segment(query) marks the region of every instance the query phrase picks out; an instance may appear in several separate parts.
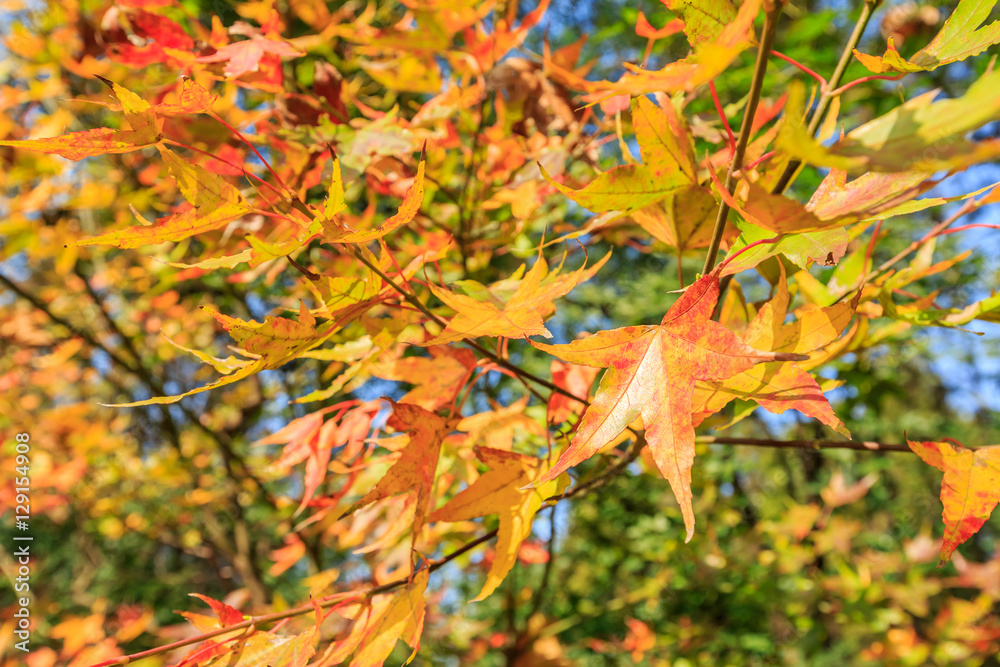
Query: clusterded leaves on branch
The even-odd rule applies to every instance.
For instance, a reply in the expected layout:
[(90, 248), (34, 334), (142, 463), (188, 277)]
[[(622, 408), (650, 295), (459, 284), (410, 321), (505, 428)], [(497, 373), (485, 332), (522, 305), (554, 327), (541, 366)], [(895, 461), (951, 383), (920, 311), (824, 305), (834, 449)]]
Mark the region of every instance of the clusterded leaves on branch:
[(619, 211), (628, 212), (650, 205), (696, 182), (692, 145), (683, 121), (668, 99), (662, 107), (643, 97), (633, 99), (632, 112), (636, 135), (643, 157), (643, 164), (616, 166), (600, 175), (581, 190), (574, 190), (551, 179), (543, 167), (541, 174), (561, 192), (583, 207), (595, 212)]
[(189, 209), (160, 219), (151, 225), (129, 227), (123, 230), (76, 242), (78, 246), (93, 245), (110, 245), (122, 248), (133, 248), (170, 241), (180, 241), (189, 237), (217, 229), (249, 213), (252, 208), (235, 186), (201, 166), (185, 161), (165, 146), (157, 146), (170, 173), (177, 183), (182, 195), (192, 205)]
[[(119, 404), (114, 407), (135, 407), (145, 405), (174, 403), (186, 397), (233, 383), (251, 376), (262, 370), (277, 368), (309, 349), (324, 343), (336, 330), (335, 322), (330, 322), (317, 328), (315, 319), (302, 303), (298, 321), (282, 317), (268, 316), (264, 322), (243, 321), (206, 308), (209, 312), (243, 348), (245, 354), (254, 361), (211, 383), (177, 395), (157, 397), (129, 403)], [(364, 302), (353, 307), (361, 312), (371, 304)]]
[(412, 648), (410, 659), (414, 657), (419, 647), (425, 616), (425, 593), (429, 576), (428, 568), (423, 568), (415, 573), (406, 587), (355, 607), (352, 629), (347, 637), (332, 644), (319, 660), (319, 665), (338, 665), (350, 659), (349, 667), (376, 667), (384, 663), (400, 638)]
[(1000, 96), (995, 95), (1000, 83), (1000, 70), (994, 70), (973, 82), (964, 95), (950, 99), (936, 99), (939, 91), (933, 90), (915, 97), (884, 115), (855, 129), (828, 148), (816, 141), (802, 123), (805, 99), (804, 86), (796, 81), (790, 84), (785, 120), (774, 143), (777, 148), (790, 156), (809, 164), (846, 170), (850, 172), (873, 171), (889, 172), (961, 170), (975, 164), (995, 159), (1000, 153), (1000, 139), (988, 139), (977, 142), (966, 139), (965, 134), (1000, 117)]
[(393, 413), (388, 422), (389, 426), (410, 434), (409, 441), (396, 460), (376, 486), (346, 510), (342, 516), (348, 515), (379, 500), (398, 494), (413, 494), (409, 501), (414, 507), (414, 514), (412, 534), (415, 542), (427, 517), (442, 441), (455, 425), (453, 421), (446, 419), (415, 405), (400, 403), (392, 403)]
[(368, 230), (354, 230), (346, 223), (341, 214), (346, 208), (341, 169), (339, 161), (335, 156), (333, 167), (333, 174), (321, 220), (324, 240), (330, 243), (346, 243), (357, 244), (366, 243), (382, 238), (396, 229), (410, 223), (418, 213), (424, 197), (425, 156), (422, 154), (412, 186), (407, 191), (397, 213), (384, 221), (379, 227)]
[[(770, 24), (782, 1), (662, 0), (675, 18), (657, 30), (637, 11), (636, 33), (650, 41), (640, 65), (627, 61), (618, 80), (601, 80), (602, 61), (577, 64), (582, 54), (606, 46), (586, 37), (560, 48), (527, 37), (544, 19), (549, 3), (404, 2), (402, 7), (302, 0), (237, 3), (242, 22), (205, 24), (177, 0), (118, 0), (94, 15), (73, 3), (59, 9), (67, 23), (41, 44), (20, 24), (4, 45), (31, 69), (12, 68), (0, 105), (4, 166), (0, 179), (11, 204), (1, 251), (50, 284), (37, 293), (4, 278), (17, 298), (3, 340), (19, 348), (0, 372), (0, 394), (12, 414), (44, 415), (76, 449), (85, 438), (69, 428), (93, 417), (90, 391), (129, 407), (166, 403), (272, 371), (188, 406), (120, 415), (110, 428), (142, 432), (142, 465), (160, 471), (148, 447), (162, 435), (182, 457), (214, 440), (227, 465), (248, 442), (275, 449), (262, 471), (252, 456), (227, 466), (222, 484), (202, 468), (189, 491), (173, 476), (155, 490), (177, 492), (153, 537), (158, 547), (230, 562), (240, 588), (223, 602), (198, 594), (216, 615), (182, 614), (205, 637), (179, 665), (382, 665), (402, 639), (413, 657), (420, 644), (431, 572), (465, 566), (462, 555), (497, 538), (477, 601), (496, 592), (518, 563), (542, 562), (546, 556), (530, 539), (539, 510), (552, 509), (553, 534), (562, 529), (554, 508), (624, 472), (644, 445), (680, 504), (688, 541), (695, 528), (692, 476), (696, 428), (736, 399), (738, 419), (758, 405), (778, 414), (792, 408), (850, 437), (811, 371), (841, 356), (903, 339), (916, 326), (960, 326), (973, 320), (1000, 321), (1000, 296), (991, 293), (964, 308), (937, 306), (940, 284), (959, 274), (968, 252), (935, 263), (935, 240), (954, 220), (940, 223), (889, 261), (875, 260), (900, 231), (880, 222), (963, 199), (963, 215), (997, 199), (997, 194), (921, 197), (948, 175), (1000, 156), (1000, 142), (969, 135), (1000, 117), (998, 72), (971, 64), (947, 81), (949, 99), (928, 91), (830, 142), (843, 102), (846, 124), (857, 118), (839, 81), (823, 82), (819, 107), (834, 101), (819, 132), (798, 71), (755, 70), (754, 86), (722, 89), (721, 120), (750, 107), (742, 164), (732, 164), (736, 138), (706, 122), (707, 85), (745, 79), (763, 4)], [(729, 254), (723, 265), (688, 288), (656, 326), (624, 326), (561, 345), (531, 344), (553, 355), (550, 382), (527, 370), (540, 361), (521, 338), (547, 336), (560, 299), (609, 264), (609, 255), (569, 270), (545, 249), (568, 238), (625, 253), (617, 268), (720, 244)], [(909, 442), (919, 457), (944, 471), (944, 561), (986, 521), (1000, 498), (996, 447), (970, 450), (945, 442)], [(854, 55), (876, 74), (924, 71), (968, 59), (1000, 40), (992, 3), (962, 0), (931, 44), (904, 59), (890, 40), (885, 56)], [(533, 575), (481, 607), (484, 619), (505, 604), (510, 627), (478, 643), (528, 663), (567, 635), (542, 606), (556, 566), (544, 570), (530, 614), (522, 613)], [(310, 594), (341, 590), (316, 602), (316, 628), (282, 622), (309, 609), (254, 618), (269, 596), (256, 570), (269, 552), (281, 587), (308, 569)], [(555, 332), (629, 313), (588, 301), (594, 292), (616, 293), (633, 272), (622, 270), (560, 311)], [(563, 495), (564, 471), (620, 443), (635, 428), (635, 449)], [(791, 160), (831, 170), (812, 194), (773, 187)], [(170, 390), (191, 374), (175, 350), (186, 351), (222, 377), (182, 394), (133, 400)], [(732, 280), (716, 323), (719, 280), (754, 268), (775, 287), (770, 302), (753, 302), (761, 285)], [(863, 497), (875, 477), (849, 485), (841, 474), (822, 492), (829, 509)], [(796, 540), (838, 519), (810, 504), (789, 513)], [(652, 626), (632, 619), (625, 644), (636, 662), (656, 644)], [(708, 183), (729, 168), (735, 187), (716, 190), (738, 219), (714, 229), (721, 208)], [(71, 114), (84, 102), (99, 105), (107, 127), (38, 138), (96, 123)], [(40, 507), (62, 509), (75, 490), (60, 473)], [(145, 531), (139, 511), (98, 526), (106, 535)], [(598, 147), (617, 136), (627, 160), (606, 170)], [(81, 99), (100, 73), (118, 80), (103, 101)], [(88, 635), (102, 613), (58, 628), (64, 638)], [(110, 485), (77, 494), (88, 511), (104, 506)], [(211, 522), (217, 507), (234, 508), (232, 538)], [(226, 331), (238, 357), (202, 352)], [(85, 376), (95, 351), (108, 354), (111, 368)], [(22, 149), (79, 159), (114, 154), (73, 166)], [(636, 136), (642, 163), (632, 160), (621, 126)], [(534, 42), (542, 55), (510, 58), (508, 51)], [(17, 392), (45, 382), (65, 385), (47, 395)], [(87, 310), (73, 311), (81, 295), (73, 275), (87, 282)], [(436, 597), (450, 595), (451, 574), (429, 587)], [(552, 191), (601, 216), (579, 225), (580, 211)], [(626, 218), (677, 253), (635, 235)], [(832, 530), (813, 542), (818, 557), (830, 547)], [(570, 440), (553, 466), (544, 450)], [(775, 548), (774, 561), (785, 571), (790, 553)], [(71, 97), (70, 111), (43, 98)], [(401, 203), (386, 208), (375, 195), (391, 195)], [(59, 661), (92, 664), (64, 650)], [(213, 318), (189, 317), (197, 304)], [(199, 449), (190, 463), (214, 460)], [(639, 296), (661, 305), (664, 293)], [(384, 416), (392, 437), (378, 436)], [(714, 145), (703, 162), (694, 150)]]

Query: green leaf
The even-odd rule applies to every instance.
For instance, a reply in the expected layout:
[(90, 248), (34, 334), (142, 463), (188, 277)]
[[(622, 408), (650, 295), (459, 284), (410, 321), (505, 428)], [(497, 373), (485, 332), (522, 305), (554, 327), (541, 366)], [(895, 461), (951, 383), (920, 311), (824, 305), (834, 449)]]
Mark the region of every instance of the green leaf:
[(854, 54), (863, 65), (874, 73), (883, 74), (891, 72), (908, 73), (933, 70), (943, 65), (964, 60), (982, 53), (988, 47), (1000, 41), (1000, 21), (995, 21), (986, 26), (979, 27), (989, 16), (995, 3), (982, 0), (961, 0), (938, 34), (930, 43), (907, 60), (901, 57), (895, 47), (893, 38), (889, 36), (886, 53), (880, 58), (862, 53), (855, 49)]
[(812, 138), (802, 123), (805, 96), (803, 84), (795, 82), (790, 86), (785, 121), (775, 141), (776, 147), (788, 155), (813, 165), (842, 169), (850, 172), (871, 171), (889, 172), (959, 170), (993, 159), (1000, 154), (1000, 139), (971, 142), (964, 137), (969, 132), (1000, 117), (1000, 69), (979, 78), (962, 97), (934, 101), (938, 91), (930, 91), (908, 101), (881, 117), (860, 126), (828, 149)]

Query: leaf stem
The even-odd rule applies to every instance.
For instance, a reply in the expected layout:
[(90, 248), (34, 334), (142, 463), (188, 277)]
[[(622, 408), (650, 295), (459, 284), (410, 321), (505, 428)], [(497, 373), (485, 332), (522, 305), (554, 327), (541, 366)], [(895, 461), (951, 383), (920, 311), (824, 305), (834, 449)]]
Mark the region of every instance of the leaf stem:
[(782, 53), (772, 49), (771, 54), (791, 64), (817, 81), (821, 89), (824, 90), (828, 87), (827, 81), (820, 75), (811, 69), (788, 56)]
[(718, 96), (714, 80), (709, 82), (710, 91), (718, 115), (727, 133), (728, 144), (730, 153), (730, 160), (734, 157), (735, 153), (736, 141), (729, 123)]
[(722, 269), (741, 254), (752, 248), (760, 245), (777, 243), (782, 239), (784, 235), (779, 233), (779, 234), (771, 238), (761, 239), (749, 244), (726, 258), (724, 260), (720, 265), (720, 270)]
[(875, 75), (863, 77), (851, 82), (831, 91), (830, 96), (833, 97), (839, 96), (851, 88), (864, 83), (875, 80), (881, 80), (896, 81), (901, 79), (907, 74), (903, 73), (896, 75)]
[(277, 182), (287, 193), (289, 200), (293, 201), (297, 200), (297, 196), (294, 190), (290, 189), (283, 181), (267, 160), (261, 154), (257, 149), (241, 132), (231, 125), (215, 112), (209, 112), (209, 115), (232, 131), (261, 161)]
[(884, 262), (875, 270), (859, 279), (857, 283), (836, 301), (841, 301), (849, 295), (862, 288), (864, 282), (870, 282), (884, 273), (895, 264), (906, 257), (932, 239), (943, 234), (948, 227), (962, 217), (978, 209), (982, 204), (982, 200), (969, 199), (962, 206), (946, 219), (936, 225), (921, 238), (912, 242), (892, 258)]
[[(735, 190), (735, 174), (742, 166), (743, 157), (750, 138), (752, 125), (762, 90), (764, 76), (766, 72), (770, 51), (776, 31), (777, 21), (780, 15), (781, 3), (774, 3), (774, 7), (766, 12), (762, 35), (747, 104), (742, 121), (738, 142), (727, 173), (725, 187), (731, 195)], [(704, 265), (703, 274), (709, 274), (715, 266), (720, 244), (726, 227), (730, 207), (723, 201), (720, 206), (711, 241)]]

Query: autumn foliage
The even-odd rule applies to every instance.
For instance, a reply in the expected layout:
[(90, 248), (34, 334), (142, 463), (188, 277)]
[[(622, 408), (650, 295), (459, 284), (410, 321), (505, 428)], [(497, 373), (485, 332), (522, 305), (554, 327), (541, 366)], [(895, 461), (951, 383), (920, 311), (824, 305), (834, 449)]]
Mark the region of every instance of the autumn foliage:
[[(1000, 73), (988, 59), (1000, 31), (992, 2), (961, 0), (925, 40), (887, 38), (884, 55), (866, 53), (859, 40), (879, 0), (851, 9), (858, 26), (832, 71), (784, 55), (804, 9), (784, 0), (663, 0), (628, 18), (643, 60), (602, 64), (582, 58), (604, 48), (598, 37), (555, 41), (551, 2), (258, 0), (218, 8), (175, 0), (83, 1), (32, 7), (9, 1), (0, 107), (4, 359), (0, 369), (5, 501), (15, 497), (14, 433), (31, 432), (32, 524), (56, 537), (39, 541), (30, 666), (127, 664), (318, 666), (454, 659), (464, 664), (563, 665), (598, 652), (630, 663), (682, 657), (729, 665), (689, 628), (692, 619), (640, 620), (681, 575), (632, 582), (626, 619), (607, 636), (572, 639), (578, 611), (546, 602), (561, 585), (557, 531), (577, 503), (595, 502), (622, 477), (645, 477), (669, 493), (658, 507), (673, 531), (663, 541), (675, 562), (734, 563), (792, 573), (807, 567), (842, 614), (873, 580), (935, 560), (961, 570), (952, 581), (928, 571), (885, 597), (886, 614), (853, 644), (872, 663), (919, 664), (956, 644), (969, 665), (1000, 649), (997, 529), (984, 528), (1000, 499), (1000, 449), (985, 438), (964, 445), (921, 422), (881, 425), (877, 442), (842, 398), (876, 396), (866, 356), (901, 349), (934, 327), (970, 337), (1000, 320), (1000, 297), (990, 291), (962, 301), (939, 295), (976, 257), (949, 244), (953, 233), (994, 232), (995, 185), (941, 191), (1000, 157)], [(768, 518), (732, 511), (742, 477), (717, 485), (699, 466), (726, 466), (746, 445), (777, 452), (840, 450), (862, 460), (920, 462), (940, 499), (919, 536), (900, 531), (880, 556), (857, 556), (837, 508), (903, 492), (873, 472), (853, 482), (812, 468), (804, 481), (817, 487)], [(58, 600), (44, 578), (77, 558), (155, 565), (168, 581), (119, 581), (142, 594), (98, 596), (81, 576)], [(642, 295), (650, 307), (631, 319), (598, 303), (598, 290)], [(737, 653), (775, 658), (804, 641), (773, 628), (767, 652), (748, 641)], [(17, 664), (11, 599), (0, 633), (9, 665)], [(948, 67), (967, 69), (942, 92), (921, 82)], [(979, 596), (926, 598), (956, 580)], [(985, 530), (975, 564), (958, 555)], [(660, 268), (637, 279), (628, 267), (650, 261)], [(808, 436), (769, 437), (774, 422)], [(762, 541), (724, 535), (741, 523)], [(882, 109), (853, 115), (870, 96)], [(904, 596), (907, 586), (926, 591), (922, 603)], [(71, 557), (66, 534), (85, 545)]]

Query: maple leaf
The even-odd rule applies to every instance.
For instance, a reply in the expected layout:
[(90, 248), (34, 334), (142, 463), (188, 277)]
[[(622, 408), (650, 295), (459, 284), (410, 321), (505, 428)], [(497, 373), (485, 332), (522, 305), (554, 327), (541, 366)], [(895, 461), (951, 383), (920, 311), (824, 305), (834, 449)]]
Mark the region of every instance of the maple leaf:
[(557, 482), (553, 480), (536, 488), (521, 489), (535, 480), (543, 463), (536, 457), (485, 447), (475, 447), (476, 457), (490, 468), (470, 485), (429, 516), (427, 521), (440, 521), (457, 522), (494, 514), (500, 515), (495, 557), (488, 573), (484, 587), (474, 601), (482, 601), (494, 592), (514, 566), (522, 542), (531, 534), (532, 520), (546, 498), (557, 492)]
[(864, 497), (879, 478), (878, 473), (869, 473), (855, 483), (848, 485), (842, 471), (838, 469), (831, 477), (829, 484), (819, 494), (828, 508), (834, 508), (856, 502)]
[[(589, 367), (569, 364), (553, 359), (550, 369), (553, 383), (569, 392), (583, 401), (587, 400), (590, 388), (599, 370)], [(547, 419), (550, 424), (559, 424), (565, 421), (573, 414), (579, 414), (582, 410), (584, 404), (580, 401), (576, 401), (558, 392), (551, 392), (547, 407)]]
[[(690, 185), (668, 195), (661, 201), (631, 212), (630, 217), (653, 237), (683, 253), (689, 250), (708, 247), (710, 243), (718, 208), (718, 204), (709, 190), (699, 185)], [(734, 230), (727, 226), (727, 233), (722, 240), (731, 240)]]
[(416, 505), (412, 533), (415, 542), (427, 514), (442, 442), (453, 426), (452, 422), (418, 406), (392, 402), (393, 414), (387, 423), (393, 428), (411, 433), (410, 440), (399, 457), (376, 486), (344, 512), (341, 519), (372, 503), (396, 494), (407, 493), (415, 494)]
[[(357, 451), (370, 429), (371, 421), (377, 410), (365, 405), (349, 411), (336, 404), (294, 420), (273, 434), (254, 443), (255, 446), (285, 445), (281, 457), (272, 465), (276, 468), (290, 467), (306, 460), (303, 494), (296, 515), (314, 498), (317, 489), (325, 478), (333, 449), (346, 446), (351, 450), (344, 455), (349, 458)], [(325, 415), (339, 409), (339, 413), (332, 418), (324, 421)]]
[(289, 58), (299, 57), (305, 55), (286, 41), (261, 34), (260, 31), (242, 22), (238, 22), (229, 29), (230, 34), (248, 36), (248, 39), (222, 46), (213, 54), (196, 58), (195, 62), (204, 63), (226, 62), (223, 74), (229, 78), (236, 78), (248, 73), (258, 71), (262, 57), (266, 54)]
[(157, 114), (170, 115), (205, 113), (209, 113), (218, 95), (211, 95), (210, 91), (192, 79), (183, 79), (176, 93), (176, 101), (160, 103), (152, 107)]
[[(144, 225), (129, 227), (122, 230), (75, 242), (74, 246), (111, 245), (121, 248), (134, 248), (171, 241), (180, 241), (195, 235), (217, 229), (249, 213), (253, 208), (242, 196), (237, 188), (217, 175), (200, 166), (187, 162), (166, 147), (157, 145), (170, 173), (177, 183), (182, 195), (193, 206), (188, 210), (161, 218), (149, 226)], [(218, 266), (225, 266), (228, 262), (216, 260)], [(209, 264), (210, 269), (216, 264)], [(247, 259), (252, 259), (252, 253)]]
[(749, 183), (746, 188), (747, 194), (746, 201), (741, 204), (717, 180), (713, 179), (716, 191), (725, 203), (732, 208), (746, 220), (759, 227), (777, 233), (785, 233), (815, 231), (830, 227), (847, 225), (858, 221), (860, 216), (851, 214), (828, 220), (821, 220), (811, 211), (797, 201), (781, 195), (773, 194), (756, 184)]
[[(176, 102), (162, 102), (151, 106), (152, 111), (158, 115), (172, 115), (206, 113), (210, 111), (218, 95), (211, 95), (210, 91), (192, 79), (184, 78), (180, 82), (172, 97), (176, 98)], [(114, 102), (109, 102), (81, 99), (76, 99), (72, 101), (103, 105), (111, 110), (121, 112), (123, 109), (121, 104)]]
[(684, 23), (679, 19), (674, 19), (666, 23), (663, 28), (657, 29), (650, 24), (644, 13), (640, 10), (637, 14), (635, 30), (637, 35), (652, 40), (656, 40), (668, 37), (684, 29)]
[(491, 411), (471, 415), (463, 418), (455, 428), (468, 434), (467, 442), (474, 445), (484, 444), (493, 449), (510, 451), (513, 446), (515, 432), (522, 437), (526, 435), (545, 436), (545, 428), (537, 421), (524, 413), (529, 397), (525, 396), (506, 407), (498, 407)]
[(991, 14), (994, 3), (977, 0), (961, 0), (938, 34), (928, 45), (918, 51), (909, 59), (902, 58), (896, 48), (892, 37), (888, 37), (887, 52), (881, 57), (871, 56), (854, 49), (853, 53), (863, 65), (876, 74), (892, 72), (907, 73), (932, 70), (943, 65), (963, 60), (977, 55), (990, 46), (1000, 41), (1000, 21), (995, 21), (987, 26), (980, 26)]
[[(755, 43), (753, 25), (761, 6), (761, 0), (744, 0), (733, 19), (720, 27), (711, 21), (699, 21), (699, 29), (695, 31), (685, 27), (685, 31), (694, 49), (693, 54), (681, 60), (669, 63), (659, 70), (645, 70), (629, 63), (622, 63), (627, 71), (617, 82), (598, 82), (593, 88), (610, 90), (634, 95), (658, 92), (672, 93), (684, 90), (689, 91), (714, 79), (728, 68), (740, 53)], [(732, 5), (726, 1), (713, 0), (713, 2), (684, 2), (692, 10), (686, 13), (693, 17), (698, 11), (716, 13), (718, 17), (731, 15), (728, 9), (720, 10), (722, 5)]]
[(568, 293), (577, 285), (590, 279), (610, 257), (610, 252), (589, 269), (582, 266), (572, 273), (560, 274), (562, 264), (550, 273), (546, 261), (541, 255), (525, 274), (523, 264), (511, 278), (486, 287), (471, 280), (461, 281), (455, 284), (465, 289), (466, 294), (458, 294), (450, 290), (429, 284), (431, 292), (457, 313), (448, 323), (443, 332), (423, 345), (439, 345), (467, 338), (490, 336), (518, 338), (534, 335), (552, 336), (544, 325), (544, 318), (555, 312), (554, 300)]
[[(730, 15), (731, 3), (725, 0), (714, 0), (706, 3), (687, 2), (692, 18), (699, 12), (707, 15), (696, 18), (697, 29), (692, 29), (688, 36), (694, 47), (695, 53), (679, 61), (669, 63), (660, 70), (646, 70), (629, 63), (622, 63), (627, 72), (616, 81), (592, 81), (577, 73), (568, 71), (550, 58), (543, 60), (545, 69), (552, 79), (569, 88), (586, 92), (585, 101), (598, 102), (614, 94), (643, 95), (653, 93), (673, 93), (684, 90), (689, 91), (714, 79), (725, 71), (741, 52), (755, 43), (753, 25), (761, 6), (761, 0), (744, 0), (732, 20), (722, 25), (706, 16), (712, 14), (717, 16)], [(702, 39), (713, 34), (715, 39)], [(673, 30), (674, 23), (667, 26)]]
[(129, 27), (129, 32), (119, 28), (107, 35), (108, 55), (113, 59), (135, 68), (143, 68), (155, 63), (168, 62), (174, 59), (169, 53), (190, 51), (194, 46), (194, 41), (180, 25), (165, 16), (148, 12), (142, 9), (132, 9), (125, 14)]
[(662, 0), (663, 4), (678, 16), (683, 23), (683, 30), (690, 44), (697, 49), (706, 43), (710, 43), (717, 39), (726, 27), (736, 19), (737, 12), (730, 0)]
[[(949, 328), (958, 328), (977, 319), (994, 322), (1000, 320), (998, 313), (1000, 309), (1000, 294), (994, 294), (982, 300), (971, 304), (962, 309), (955, 308), (941, 309), (934, 307), (935, 301), (939, 293), (935, 291), (906, 305), (897, 305), (892, 298), (892, 290), (901, 287), (901, 280), (889, 279), (879, 292), (878, 299), (883, 308), (883, 316), (921, 326), (935, 326)], [(911, 281), (911, 275), (905, 275), (907, 282)], [(980, 332), (969, 331), (978, 335), (984, 335)]]
[(643, 96), (633, 100), (632, 113), (636, 137), (642, 152), (643, 164), (617, 166), (601, 174), (582, 189), (574, 190), (551, 179), (540, 164), (542, 176), (561, 192), (577, 203), (593, 212), (619, 211), (628, 212), (650, 205), (696, 182), (693, 151), (685, 125), (669, 100), (661, 107)]
[(315, 629), (293, 636), (281, 636), (270, 633), (257, 633), (234, 645), (233, 649), (225, 664), (232, 667), (258, 667), (262, 665), (273, 667), (306, 667), (314, 653), (317, 634)]
[(970, 141), (964, 136), (984, 124), (1000, 117), (1000, 97), (995, 92), (1000, 86), (1000, 70), (994, 70), (975, 81), (961, 97), (934, 101), (939, 91), (933, 90), (915, 97), (884, 115), (853, 130), (829, 148), (816, 141), (806, 129), (802, 120), (806, 93), (801, 83), (793, 82), (789, 87), (789, 95), (785, 110), (786, 118), (775, 140), (775, 148), (808, 164), (831, 167), (851, 171), (881, 171), (886, 172), (956, 170), (1000, 156), (1000, 140)]
[[(850, 434), (834, 413), (822, 390), (810, 374), (793, 363), (770, 362), (757, 365), (723, 380), (710, 380), (697, 383), (693, 400), (695, 427), (708, 416), (717, 412), (734, 399), (752, 400), (771, 412), (780, 414), (792, 408), (818, 420), (849, 438)], [(840, 336), (853, 317), (861, 293), (851, 302), (842, 302), (826, 308), (804, 310), (797, 321), (784, 324), (790, 300), (783, 265), (774, 297), (762, 307), (743, 335), (743, 342), (754, 348), (784, 353), (807, 353), (828, 344)]]
[[(867, 172), (847, 182), (847, 173), (840, 169), (831, 169), (805, 206), (821, 220), (829, 220), (860, 213), (866, 220), (886, 212), (934, 187), (937, 183), (930, 172)], [(916, 204), (936, 205), (945, 202), (937, 198), (920, 199)], [(909, 209), (908, 212), (921, 209)]]
[(192, 263), (172, 262), (164, 262), (170, 266), (186, 269), (195, 268), (210, 270), (222, 268), (232, 268), (242, 263), (247, 263), (251, 269), (278, 258), (288, 256), (301, 248), (309, 239), (292, 238), (286, 241), (275, 243), (264, 241), (252, 235), (248, 235), (243, 238), (250, 247), (245, 249), (237, 254), (211, 258)]
[(549, 482), (570, 467), (587, 459), (620, 434), (638, 417), (642, 418), (650, 451), (659, 470), (668, 481), (680, 505), (689, 541), (693, 535), (695, 523), (690, 486), (694, 453), (694, 430), (691, 419), (695, 380), (726, 379), (761, 362), (807, 359), (799, 354), (760, 351), (748, 346), (729, 330), (710, 319), (719, 296), (718, 275), (712, 272), (693, 283), (669, 310), (658, 326), (634, 326), (601, 332), (566, 345), (531, 344), (570, 363), (607, 368), (593, 402), (584, 414), (573, 440), (554, 467), (543, 475), (535, 484)]
[(230, 605), (207, 596), (197, 593), (190, 593), (189, 596), (196, 597), (206, 603), (218, 617), (218, 624), (214, 627), (223, 627), (240, 623), (245, 620), (242, 614)]
[(399, 639), (405, 641), (413, 650), (407, 662), (413, 658), (419, 649), (425, 614), (425, 592), (429, 576), (429, 569), (423, 568), (412, 577), (412, 582), (400, 591), (388, 597), (384, 596), (373, 604), (359, 607), (355, 621), (350, 634), (342, 640), (331, 645), (321, 664), (329, 665), (342, 663), (354, 652), (350, 667), (380, 667), (389, 656)]
[(451, 403), (474, 369), (477, 361), (475, 355), (471, 350), (454, 348), (450, 346), (431, 346), (428, 350), (430, 357), (411, 356), (382, 361), (372, 368), (372, 374), (383, 379), (410, 383), (415, 386), (397, 402), (414, 404), (432, 411)]
[[(781, 235), (779, 239), (771, 243), (762, 243), (774, 236), (774, 232), (763, 229), (749, 222), (735, 221), (734, 225), (740, 231), (740, 235), (732, 245), (727, 255), (727, 259), (720, 272), (721, 276), (734, 275), (756, 266), (769, 257), (782, 254), (802, 269), (807, 269), (811, 261), (827, 266), (835, 265), (845, 254), (851, 237), (845, 228), (838, 228), (816, 231)], [(759, 244), (744, 251), (750, 245), (759, 242)]]
[(115, 83), (99, 77), (111, 88), (131, 128), (130, 130), (117, 130), (109, 128), (100, 128), (76, 132), (56, 137), (31, 140), (0, 140), (0, 145), (52, 154), (57, 154), (68, 159), (77, 160), (97, 155), (129, 152), (161, 141), (160, 122), (150, 105), (136, 94)]
[(972, 450), (955, 443), (926, 441), (920, 442), (907, 440), (908, 445), (922, 460), (944, 472), (940, 495), (943, 506), (943, 518), (945, 530), (938, 567), (942, 566), (949, 561), (954, 550), (980, 529), (1000, 500), (1000, 446), (982, 447)]

